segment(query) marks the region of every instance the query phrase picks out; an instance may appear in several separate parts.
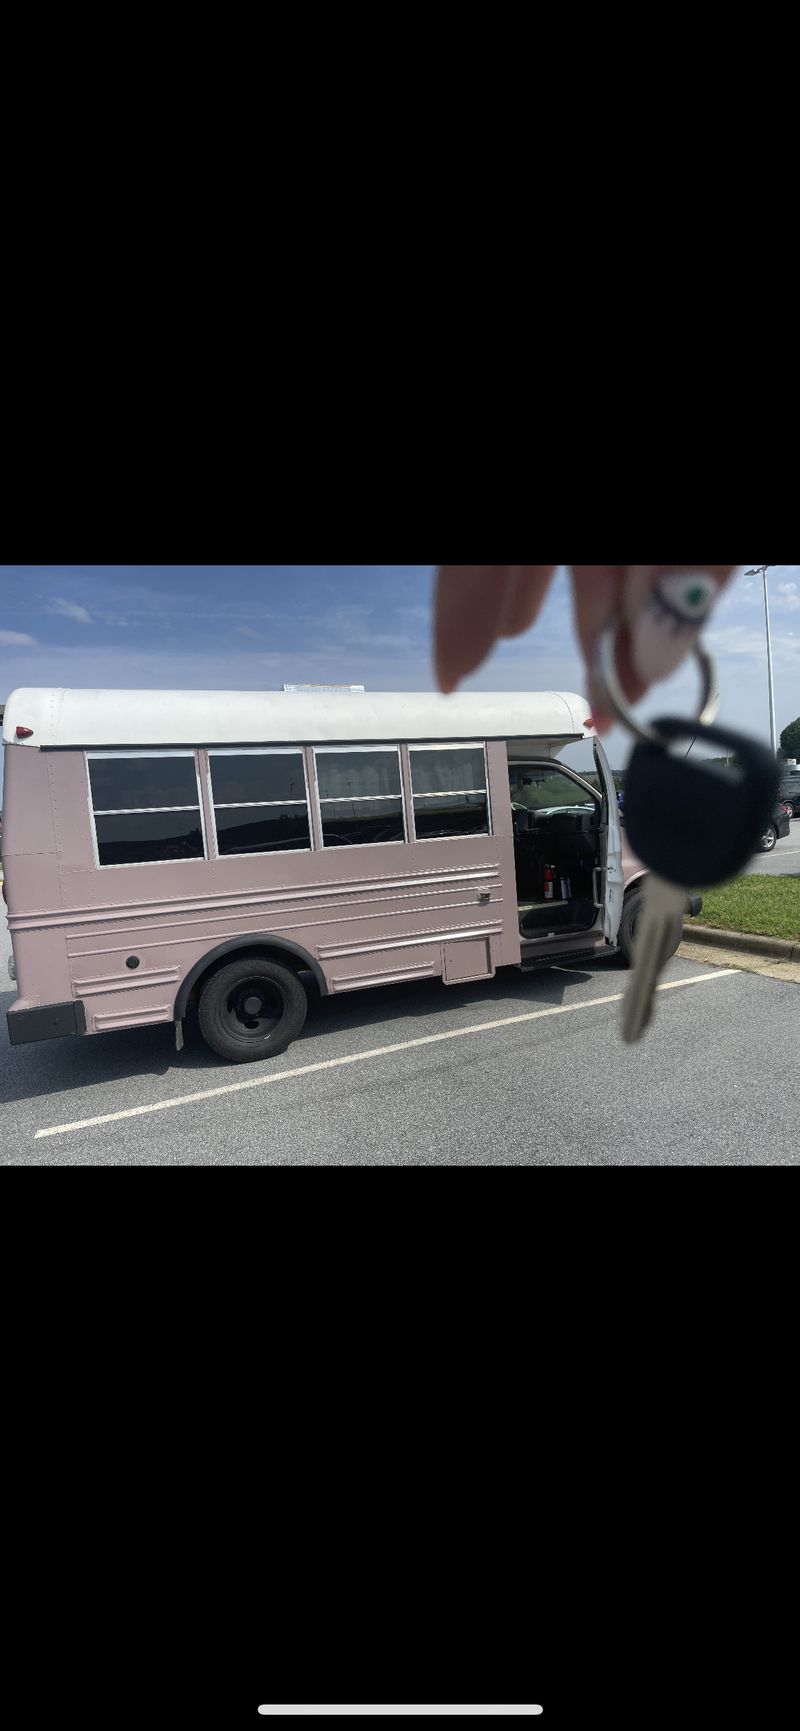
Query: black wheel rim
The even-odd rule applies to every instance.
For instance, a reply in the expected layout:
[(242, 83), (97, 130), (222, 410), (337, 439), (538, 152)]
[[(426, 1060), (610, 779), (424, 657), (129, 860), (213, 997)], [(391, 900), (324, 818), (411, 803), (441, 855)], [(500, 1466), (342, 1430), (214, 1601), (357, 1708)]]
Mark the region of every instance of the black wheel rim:
[(236, 984), (228, 994), (222, 1007), (221, 1018), (224, 1029), (235, 1038), (258, 1042), (270, 1037), (283, 1019), (286, 1009), (286, 1002), (282, 991), (275, 983), (257, 975)]

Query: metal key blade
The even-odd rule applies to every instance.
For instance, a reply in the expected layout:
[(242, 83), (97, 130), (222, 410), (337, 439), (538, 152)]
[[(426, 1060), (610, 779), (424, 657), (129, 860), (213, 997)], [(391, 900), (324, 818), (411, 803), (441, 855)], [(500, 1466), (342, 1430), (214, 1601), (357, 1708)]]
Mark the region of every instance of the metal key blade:
[(644, 883), (644, 902), (635, 937), (632, 973), (624, 999), (622, 1017), (622, 1034), (626, 1043), (637, 1043), (652, 1021), (657, 984), (666, 962), (675, 951), (675, 920), (682, 920), (686, 899), (686, 891), (651, 872)]

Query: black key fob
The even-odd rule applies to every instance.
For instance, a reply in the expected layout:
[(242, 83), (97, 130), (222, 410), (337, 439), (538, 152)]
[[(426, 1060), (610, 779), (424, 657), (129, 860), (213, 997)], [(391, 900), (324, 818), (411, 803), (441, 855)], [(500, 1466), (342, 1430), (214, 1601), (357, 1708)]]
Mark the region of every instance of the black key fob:
[[(664, 744), (638, 742), (630, 759), (625, 785), (625, 824), (630, 845), (643, 863), (663, 878), (687, 888), (712, 886), (738, 874), (748, 864), (773, 816), (779, 788), (779, 767), (769, 748), (748, 737), (714, 725), (692, 724), (668, 717), (650, 724)], [(668, 745), (686, 740), (693, 735), (701, 746), (718, 745), (736, 757), (733, 764), (673, 754)]]

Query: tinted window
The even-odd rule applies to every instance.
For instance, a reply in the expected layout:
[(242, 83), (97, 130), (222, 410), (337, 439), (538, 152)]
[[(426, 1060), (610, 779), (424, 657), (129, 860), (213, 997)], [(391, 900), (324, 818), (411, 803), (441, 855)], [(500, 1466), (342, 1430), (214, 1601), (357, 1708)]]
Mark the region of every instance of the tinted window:
[(401, 794), (398, 750), (360, 752), (317, 752), (315, 756), (320, 799), (379, 797)]
[(302, 750), (285, 752), (253, 751), (230, 754), (210, 753), (210, 771), (218, 850), (221, 857), (308, 849), (312, 847)]
[(198, 811), (176, 812), (128, 813), (95, 817), (99, 860), (102, 866), (146, 863), (160, 861), (203, 858), (204, 849)]
[(489, 833), (488, 816), (488, 802), (485, 794), (463, 794), (459, 795), (438, 795), (414, 799), (415, 824), (417, 839), (433, 839), (439, 837), (459, 836)]
[(284, 754), (252, 753), (237, 755), (209, 755), (214, 804), (225, 805), (256, 803), (287, 803), (307, 800), (302, 752)]
[(324, 845), (328, 847), (362, 845), (404, 841), (402, 800), (398, 798), (357, 801), (321, 802), (321, 814)]
[(88, 763), (94, 810), (100, 811), (199, 805), (194, 755), (178, 757), (121, 757), (103, 758), (89, 757)]
[(311, 847), (307, 807), (299, 804), (283, 805), (257, 806), (217, 808), (215, 814), (219, 855), (224, 856), (307, 849)]
[(412, 749), (410, 753), (413, 789), (415, 794), (444, 793), (485, 790), (485, 770), (484, 753), (482, 747), (467, 747), (439, 752), (432, 750), (421, 751)]

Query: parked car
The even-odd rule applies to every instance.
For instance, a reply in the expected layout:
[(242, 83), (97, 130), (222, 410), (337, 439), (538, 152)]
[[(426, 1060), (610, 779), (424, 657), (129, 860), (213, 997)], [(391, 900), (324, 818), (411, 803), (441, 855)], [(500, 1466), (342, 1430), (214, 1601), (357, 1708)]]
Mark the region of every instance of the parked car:
[[(781, 801), (776, 803), (772, 822), (768, 824), (761, 838), (760, 847), (761, 851), (769, 852), (774, 850), (778, 839), (788, 836), (790, 832), (790, 826), (791, 812), (788, 803)], [(800, 816), (800, 804), (797, 810)]]
[(790, 817), (800, 817), (800, 771), (790, 771), (782, 777), (779, 788), (779, 798), (789, 806)]

